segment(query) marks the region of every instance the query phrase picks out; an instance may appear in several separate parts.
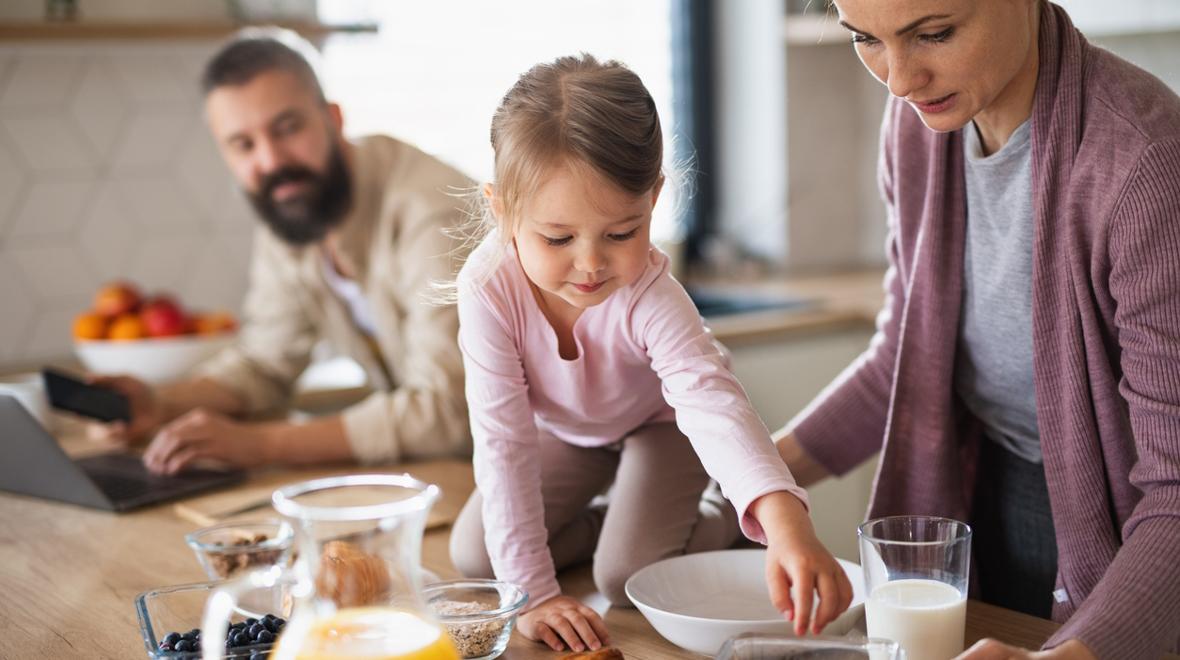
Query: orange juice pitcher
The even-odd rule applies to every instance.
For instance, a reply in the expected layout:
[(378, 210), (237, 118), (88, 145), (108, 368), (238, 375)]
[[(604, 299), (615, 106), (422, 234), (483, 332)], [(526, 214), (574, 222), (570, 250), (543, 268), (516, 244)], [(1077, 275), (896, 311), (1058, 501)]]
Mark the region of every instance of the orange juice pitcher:
[[(273, 660), (457, 660), (458, 656), (446, 632), (434, 621), (421, 596), (420, 553), (427, 512), (440, 493), (438, 488), (404, 475), (357, 475), (313, 480), (283, 487), (272, 495), (274, 507), (295, 528), (297, 556), (293, 566), (259, 570), (221, 586), (207, 601), (202, 628), (202, 639), (225, 640), (230, 619), (257, 615), (247, 605), (251, 590), (277, 589), (282, 591), (284, 612), (274, 614), (288, 619), (270, 656)], [(237, 650), (220, 644), (203, 644), (203, 659), (218, 660)]]

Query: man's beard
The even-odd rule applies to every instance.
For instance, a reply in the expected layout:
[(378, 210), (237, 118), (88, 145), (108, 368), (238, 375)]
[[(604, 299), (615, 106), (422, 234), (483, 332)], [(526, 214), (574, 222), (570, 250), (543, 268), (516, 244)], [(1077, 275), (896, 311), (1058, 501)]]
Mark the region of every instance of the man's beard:
[[(333, 146), (325, 171), (319, 174), (303, 166), (286, 166), (263, 177), (257, 192), (246, 194), (252, 206), (273, 233), (289, 244), (301, 246), (320, 241), (329, 231), (340, 223), (351, 208), (352, 200), (351, 180), (340, 146)], [(278, 186), (291, 182), (308, 182), (303, 192), (282, 202), (273, 200), (273, 192)]]

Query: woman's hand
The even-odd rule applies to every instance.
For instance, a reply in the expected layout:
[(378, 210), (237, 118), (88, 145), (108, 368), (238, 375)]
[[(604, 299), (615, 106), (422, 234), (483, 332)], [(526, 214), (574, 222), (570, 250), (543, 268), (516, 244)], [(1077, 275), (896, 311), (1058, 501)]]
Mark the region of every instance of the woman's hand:
[(145, 452), (143, 458), (145, 466), (152, 472), (160, 474), (175, 474), (199, 459), (211, 459), (235, 467), (250, 467), (270, 462), (268, 442), (268, 436), (260, 426), (236, 422), (221, 414), (198, 408), (181, 416), (165, 426), (158, 432)]
[[(766, 533), (768, 544), (766, 575), (772, 602), (787, 618), (795, 622), (795, 634), (800, 636), (810, 632), (817, 634), (849, 606), (852, 598), (852, 587), (841, 566), (816, 537), (808, 515), (801, 502), (793, 495), (784, 490), (762, 496), (751, 505), (751, 509)], [(812, 619), (813, 592), (819, 592), (819, 604)]]
[(1072, 639), (1052, 649), (1044, 651), (1032, 651), (1007, 645), (993, 639), (983, 639), (959, 656), (956, 660), (1097, 660), (1096, 656), (1080, 640)]
[(588, 648), (594, 651), (611, 643), (603, 619), (592, 609), (573, 598), (559, 595), (544, 601), (533, 609), (521, 615), (518, 620), (517, 629), (528, 639), (535, 641), (542, 641), (555, 651), (560, 651), (568, 648), (576, 652), (581, 652)]

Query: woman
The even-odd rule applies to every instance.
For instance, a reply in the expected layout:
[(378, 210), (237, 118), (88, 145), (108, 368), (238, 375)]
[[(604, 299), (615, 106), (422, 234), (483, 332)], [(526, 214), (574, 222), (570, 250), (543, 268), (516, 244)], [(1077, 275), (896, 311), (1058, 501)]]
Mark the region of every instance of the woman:
[(986, 640), (967, 652), (966, 657), (1151, 658), (1176, 645), (1180, 629), (1180, 356), (1180, 100), (1156, 78), (1085, 41), (1061, 8), (1038, 0), (833, 0), (861, 60), (892, 93), (884, 118), (879, 174), (890, 223), (887, 299), (872, 346), (811, 405), (775, 437), (782, 455), (801, 484), (847, 471), (881, 449), (880, 467), (869, 515), (930, 514), (969, 520), (975, 529), (978, 598), (1051, 617), (1064, 624), (1038, 655)]

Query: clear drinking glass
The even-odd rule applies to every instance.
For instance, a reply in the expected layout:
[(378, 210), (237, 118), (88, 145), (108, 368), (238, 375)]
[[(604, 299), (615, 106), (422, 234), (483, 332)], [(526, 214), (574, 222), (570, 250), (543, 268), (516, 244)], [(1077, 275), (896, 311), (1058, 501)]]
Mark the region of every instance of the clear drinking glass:
[[(274, 507), (294, 529), (298, 555), (292, 567), (277, 566), (252, 572), (219, 588), (207, 601), (201, 633), (205, 660), (219, 660), (234, 641), (214, 643), (210, 640), (226, 640), (230, 620), (240, 617), (239, 598), (252, 590), (285, 583), (290, 584), (289, 617), (277, 633), (277, 643), (271, 656), (276, 660), (316, 660), (324, 658), (361, 657), (372, 660), (458, 660), (458, 655), (449, 637), (427, 608), (421, 592), (420, 559), (422, 538), (428, 510), (440, 493), (438, 487), (420, 482), (407, 475), (356, 475), (313, 480), (284, 487), (272, 494)], [(266, 638), (265, 629), (252, 633)]]
[(894, 640), (899, 643), (909, 660), (948, 660), (963, 652), (972, 529), (964, 523), (946, 518), (924, 516), (896, 516), (867, 521), (857, 528), (867, 596), (865, 611), (868, 637)]

